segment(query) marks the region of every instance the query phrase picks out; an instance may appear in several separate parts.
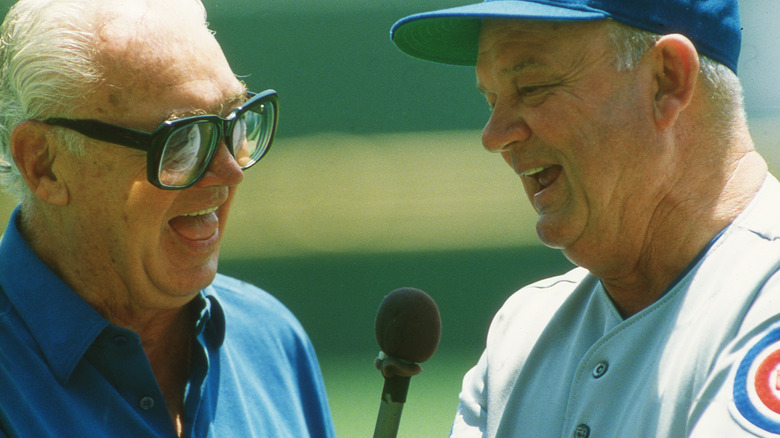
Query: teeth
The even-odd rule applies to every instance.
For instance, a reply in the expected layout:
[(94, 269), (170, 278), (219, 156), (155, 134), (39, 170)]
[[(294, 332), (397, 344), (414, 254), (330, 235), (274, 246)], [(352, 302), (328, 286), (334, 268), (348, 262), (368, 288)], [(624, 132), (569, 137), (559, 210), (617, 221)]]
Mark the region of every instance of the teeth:
[(541, 172), (547, 168), (545, 167), (538, 167), (540, 168), (536, 168), (530, 169), (521, 173), (521, 176), (531, 176)]
[(217, 207), (213, 207), (211, 208), (210, 208), (194, 212), (184, 214), (183, 216), (196, 216), (208, 214), (213, 212), (217, 210), (219, 208)]

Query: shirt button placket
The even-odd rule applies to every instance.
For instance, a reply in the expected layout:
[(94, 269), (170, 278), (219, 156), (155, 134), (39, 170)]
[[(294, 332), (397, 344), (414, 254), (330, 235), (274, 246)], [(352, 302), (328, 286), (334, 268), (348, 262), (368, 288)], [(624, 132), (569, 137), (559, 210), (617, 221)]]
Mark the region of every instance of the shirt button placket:
[[(598, 379), (602, 377), (607, 373), (609, 366), (608, 361), (600, 361), (593, 367), (591, 375), (594, 379)], [(589, 438), (591, 433), (591, 429), (588, 425), (583, 423), (579, 425), (575, 428), (572, 436), (575, 438)]]

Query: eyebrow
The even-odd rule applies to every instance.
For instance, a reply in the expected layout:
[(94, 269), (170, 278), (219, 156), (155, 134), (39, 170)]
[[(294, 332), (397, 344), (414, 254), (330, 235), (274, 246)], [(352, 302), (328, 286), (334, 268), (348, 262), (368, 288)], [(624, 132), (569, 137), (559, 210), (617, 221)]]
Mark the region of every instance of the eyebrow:
[(536, 67), (544, 65), (535, 58), (530, 59), (524, 60), (502, 70), (501, 73), (503, 74), (518, 73), (529, 68)]
[(222, 104), (223, 114), (225, 108), (230, 108), (230, 111), (241, 104), (247, 101), (249, 91), (247, 87), (243, 83), (239, 90), (234, 93), (227, 101)]
[(209, 110), (199, 109), (184, 111), (173, 111), (167, 114), (163, 122), (183, 118), (201, 115), (211, 114), (215, 114), (221, 117), (225, 116), (236, 107), (247, 100), (248, 89), (242, 85), (242, 87), (220, 104), (218, 104), (219, 110), (211, 113)]
[[(544, 64), (540, 62), (535, 58), (531, 58), (519, 62), (511, 66), (505, 68), (500, 71), (501, 76), (512, 74), (518, 74), (525, 70), (535, 67), (539, 67)], [(483, 94), (487, 94), (488, 90), (483, 87), (478, 82), (476, 87), (479, 92)]]

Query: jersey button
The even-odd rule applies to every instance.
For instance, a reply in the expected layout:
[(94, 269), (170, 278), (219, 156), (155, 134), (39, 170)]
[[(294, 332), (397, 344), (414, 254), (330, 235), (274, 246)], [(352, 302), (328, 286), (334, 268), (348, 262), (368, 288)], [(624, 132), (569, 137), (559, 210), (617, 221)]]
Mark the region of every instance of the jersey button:
[(608, 363), (605, 361), (601, 362), (599, 362), (594, 368), (592, 372), (592, 376), (597, 379), (605, 375), (608, 369)]
[(143, 410), (147, 411), (152, 409), (155, 405), (155, 401), (153, 397), (149, 396), (143, 396), (139, 401), (139, 407)]
[(590, 435), (590, 427), (584, 424), (579, 424), (576, 428), (573, 434), (574, 438), (588, 438)]

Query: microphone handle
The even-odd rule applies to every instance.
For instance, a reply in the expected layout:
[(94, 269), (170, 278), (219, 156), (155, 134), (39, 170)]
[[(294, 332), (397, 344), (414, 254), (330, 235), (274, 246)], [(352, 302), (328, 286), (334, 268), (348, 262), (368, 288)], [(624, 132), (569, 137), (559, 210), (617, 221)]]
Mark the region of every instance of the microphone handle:
[(407, 395), (410, 382), (411, 376), (394, 376), (385, 379), (379, 411), (375, 427), (373, 438), (395, 438), (398, 432), (402, 411)]

